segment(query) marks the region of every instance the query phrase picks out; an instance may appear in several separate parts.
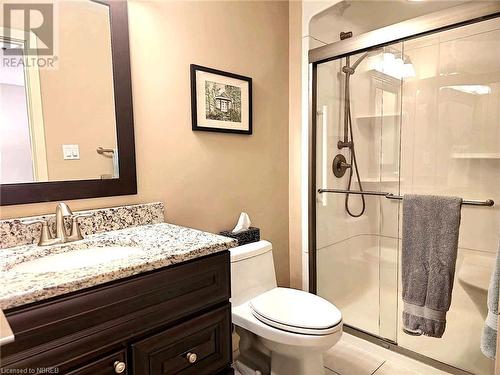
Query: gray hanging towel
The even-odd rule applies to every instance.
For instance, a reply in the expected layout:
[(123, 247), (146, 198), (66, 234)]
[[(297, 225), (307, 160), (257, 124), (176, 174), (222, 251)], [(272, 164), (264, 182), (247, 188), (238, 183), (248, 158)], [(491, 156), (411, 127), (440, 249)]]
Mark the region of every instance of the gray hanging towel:
[(495, 359), (496, 353), (497, 329), (498, 325), (499, 303), (500, 265), (500, 245), (496, 256), (495, 267), (491, 276), (487, 299), (488, 313), (483, 330), (481, 341), (481, 350), (485, 356), (491, 359)]
[(440, 338), (444, 334), (446, 323), (446, 312), (450, 309), (457, 254), (462, 199), (457, 197), (446, 197), (427, 195), (418, 195), (408, 194), (403, 197), (402, 261), (402, 295), (404, 303), (403, 312), (403, 330), (410, 335), (423, 335)]

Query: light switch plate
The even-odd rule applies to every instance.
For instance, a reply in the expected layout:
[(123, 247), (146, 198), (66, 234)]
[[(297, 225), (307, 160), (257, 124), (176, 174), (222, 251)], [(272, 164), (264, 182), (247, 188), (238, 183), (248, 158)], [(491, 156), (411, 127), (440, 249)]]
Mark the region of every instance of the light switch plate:
[(78, 160), (80, 159), (79, 150), (79, 145), (75, 144), (71, 145), (62, 145), (63, 155), (63, 159), (66, 160)]

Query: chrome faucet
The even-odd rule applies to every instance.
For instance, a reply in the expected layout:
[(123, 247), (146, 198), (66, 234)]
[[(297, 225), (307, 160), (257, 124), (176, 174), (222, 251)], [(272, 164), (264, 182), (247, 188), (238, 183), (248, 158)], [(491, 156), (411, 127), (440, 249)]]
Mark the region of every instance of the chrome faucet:
[[(79, 218), (88, 216), (90, 215), (74, 215), (68, 205), (61, 201), (56, 207), (55, 217), (56, 221), (56, 232), (54, 237), (48, 225), (47, 220), (39, 219), (41, 220), (34, 220), (22, 221), (24, 225), (41, 224), (42, 226), (41, 235), (38, 244), (40, 246), (44, 246), (64, 243), (71, 242), (83, 239), (78, 220)], [(71, 217), (72, 221), (71, 229), (69, 235), (65, 227), (65, 217)]]

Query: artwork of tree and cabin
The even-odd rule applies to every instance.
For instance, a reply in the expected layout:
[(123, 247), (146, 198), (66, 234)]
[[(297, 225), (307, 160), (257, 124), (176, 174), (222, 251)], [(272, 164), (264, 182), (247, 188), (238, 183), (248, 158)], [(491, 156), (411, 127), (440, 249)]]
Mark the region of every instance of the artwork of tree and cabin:
[(191, 63), (190, 67), (191, 83), (191, 97), (192, 131), (206, 131), (252, 135), (252, 78), (197, 65)]
[(241, 122), (241, 88), (236, 86), (228, 85), (210, 81), (205, 81), (206, 119), (224, 121), (237, 122)]

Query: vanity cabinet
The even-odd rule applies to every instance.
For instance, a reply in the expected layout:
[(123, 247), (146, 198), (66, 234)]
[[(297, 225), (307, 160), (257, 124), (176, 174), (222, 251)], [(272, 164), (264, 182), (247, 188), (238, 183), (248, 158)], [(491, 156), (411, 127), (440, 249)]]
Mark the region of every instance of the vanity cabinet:
[(230, 360), (227, 349), (221, 343), (220, 338), (231, 334), (231, 327), (230, 310), (227, 305), (216, 310), (207, 313), (133, 344), (132, 348), (133, 368), (135, 374), (145, 374), (151, 369), (152, 374), (175, 374), (181, 372), (185, 374), (213, 374)]
[(230, 293), (230, 273), (229, 252), (226, 251), (107, 283), (32, 304), (6, 310), (5, 314), (15, 334), (15, 341), (1, 347), (1, 365), (4, 369), (46, 369), (46, 373), (58, 373), (75, 375), (126, 374), (211, 374), (231, 372), (230, 365), (232, 359)]

